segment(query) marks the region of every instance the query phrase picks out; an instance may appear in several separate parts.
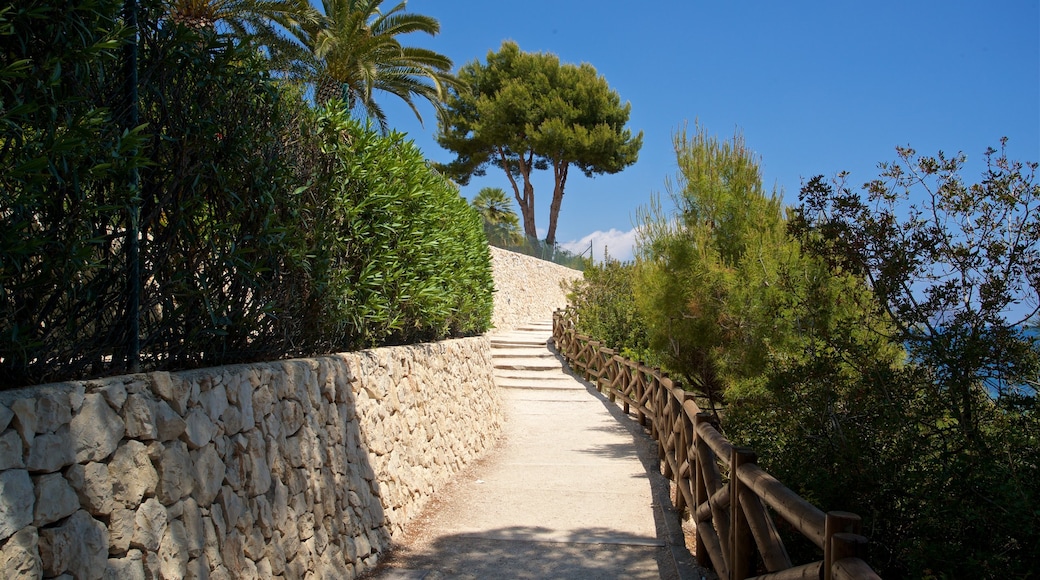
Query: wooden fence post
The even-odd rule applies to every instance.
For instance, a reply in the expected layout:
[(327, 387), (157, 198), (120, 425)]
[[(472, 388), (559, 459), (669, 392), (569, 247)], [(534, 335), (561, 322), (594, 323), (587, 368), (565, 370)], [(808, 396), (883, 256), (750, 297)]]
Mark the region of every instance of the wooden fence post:
[[(833, 580), (832, 566), (834, 562), (848, 556), (839, 554), (836, 558), (835, 549), (836, 545), (835, 536), (856, 535), (861, 531), (861, 517), (853, 513), (840, 511), (827, 512), (825, 521), (824, 568), (824, 580)], [(840, 542), (836, 543), (841, 545), (838, 550), (845, 550), (848, 546)]]
[(730, 579), (737, 580), (747, 578), (750, 573), (754, 553), (753, 540), (749, 526), (742, 509), (740, 500), (742, 483), (737, 475), (737, 470), (741, 465), (749, 463), (756, 463), (757, 457), (752, 449), (744, 447), (733, 447), (731, 455), (729, 479), (730, 491)]
[[(846, 558), (854, 558), (863, 559), (866, 555), (867, 538), (861, 535), (850, 533), (836, 533), (830, 539), (832, 561), (827, 563), (824, 573), (824, 578), (829, 579), (834, 578), (834, 564)], [(872, 577), (876, 577), (875, 573)]]
[[(707, 485), (700, 461), (699, 447), (706, 444), (700, 438), (697, 427), (700, 423), (711, 423), (711, 414), (703, 412), (694, 417), (693, 449), (694, 453), (691, 462), (695, 479), (694, 486), (695, 505), (690, 507), (691, 516), (697, 525), (696, 512), (699, 507), (708, 501)], [(697, 532), (695, 539), (695, 556), (699, 565), (710, 568), (712, 563), (701, 534)]]
[[(669, 477), (674, 483), (675, 491), (673, 505), (681, 514), (686, 503), (682, 488), (683, 484), (683, 477), (682, 468), (683, 464), (689, 462), (688, 452), (691, 441), (687, 439), (686, 421), (681, 409), (676, 416), (667, 435), (674, 443), (670, 452), (673, 458), (674, 470), (670, 469)], [(692, 513), (696, 506), (689, 506)]]

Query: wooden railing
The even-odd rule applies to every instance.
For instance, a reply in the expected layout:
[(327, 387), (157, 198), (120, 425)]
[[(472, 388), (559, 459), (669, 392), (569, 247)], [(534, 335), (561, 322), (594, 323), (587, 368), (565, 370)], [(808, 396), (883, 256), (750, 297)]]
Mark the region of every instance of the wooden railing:
[[(675, 483), (674, 505), (681, 514), (687, 508), (696, 525), (695, 555), (700, 565), (711, 568), (723, 579), (782, 579), (809, 578), (840, 579), (880, 578), (862, 559), (867, 541), (860, 533), (860, 516), (844, 511), (822, 512), (756, 465), (756, 454), (748, 448), (734, 446), (720, 433), (712, 415), (701, 411), (693, 398), (659, 370), (620, 356), (613, 350), (575, 331), (573, 309), (555, 311), (553, 319), (553, 340), (572, 368), (615, 402), (620, 402), (626, 414), (633, 414), (657, 442), (663, 474)], [(823, 551), (823, 560), (794, 566), (778, 533), (773, 514), (782, 518)]]

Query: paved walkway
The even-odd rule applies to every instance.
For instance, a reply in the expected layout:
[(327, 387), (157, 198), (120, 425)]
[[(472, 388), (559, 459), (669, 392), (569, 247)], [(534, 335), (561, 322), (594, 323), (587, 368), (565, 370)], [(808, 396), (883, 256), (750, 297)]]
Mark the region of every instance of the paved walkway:
[(386, 580), (508, 578), (699, 579), (668, 496), (668, 483), (657, 470), (656, 445), (639, 426), (592, 387), (563, 369), (562, 359), (546, 344), (551, 335), (551, 323), (543, 323), (492, 336), (496, 384), (502, 391), (506, 419), (499, 447), (439, 495), (374, 577)]

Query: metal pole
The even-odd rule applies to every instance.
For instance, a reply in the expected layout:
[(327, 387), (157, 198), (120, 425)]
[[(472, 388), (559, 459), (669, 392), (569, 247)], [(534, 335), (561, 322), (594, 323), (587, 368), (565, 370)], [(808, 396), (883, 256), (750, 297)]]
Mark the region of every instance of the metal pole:
[[(126, 325), (128, 338), (126, 360), (128, 371), (135, 373), (140, 371), (140, 318), (141, 284), (139, 246), (140, 230), (140, 208), (139, 173), (135, 163), (131, 168), (128, 185), (130, 195), (127, 238), (128, 296)], [(126, 85), (125, 90), (126, 102), (124, 129), (131, 130), (139, 125), (138, 95), (138, 43), (137, 0), (124, 0), (124, 17), (126, 26), (132, 31), (132, 37), (125, 49)]]

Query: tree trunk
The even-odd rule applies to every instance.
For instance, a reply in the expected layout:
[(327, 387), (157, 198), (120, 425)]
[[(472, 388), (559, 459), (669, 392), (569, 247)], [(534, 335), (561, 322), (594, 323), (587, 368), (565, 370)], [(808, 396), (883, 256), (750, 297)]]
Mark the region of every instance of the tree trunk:
[(527, 205), (521, 205), (525, 235), (528, 239), (537, 239), (537, 234), (535, 218), (534, 191), (530, 180), (529, 171), (523, 175), (524, 179), (524, 197), (527, 201)]
[(556, 234), (558, 215), (562, 204), (562, 200), (569, 167), (569, 162), (563, 161), (554, 161), (553, 165), (554, 175), (554, 189), (553, 196), (550, 208), (549, 221), (549, 225), (546, 240), (546, 244), (552, 247), (556, 241)]
[(527, 161), (523, 156), (517, 156), (518, 168), (523, 180), (523, 195), (510, 169), (509, 159), (503, 147), (498, 147), (501, 166), (505, 172), (512, 186), (515, 198), (520, 208), (525, 236), (529, 239), (537, 239), (537, 235), (535, 219), (534, 190), (530, 179), (533, 157), (533, 152), (529, 152)]

